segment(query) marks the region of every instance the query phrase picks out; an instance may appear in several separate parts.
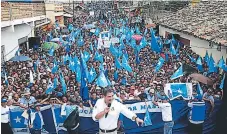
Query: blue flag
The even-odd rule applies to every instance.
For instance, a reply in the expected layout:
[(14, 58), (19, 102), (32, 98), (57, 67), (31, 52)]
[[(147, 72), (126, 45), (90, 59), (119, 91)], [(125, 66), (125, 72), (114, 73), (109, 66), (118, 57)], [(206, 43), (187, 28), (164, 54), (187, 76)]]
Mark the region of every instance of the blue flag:
[(81, 63), (82, 63), (80, 69), (81, 67), (81, 81), (80, 92), (80, 96), (81, 96), (83, 100), (88, 100), (89, 98), (89, 93), (87, 83), (87, 78), (86, 80), (87, 76), (86, 71), (87, 69), (84, 65), (83, 63), (87, 64), (85, 63), (86, 62), (82, 60), (84, 60), (82, 57), (82, 53), (81, 55), (81, 59), (80, 57)]
[(224, 73), (220, 86), (219, 87), (220, 89), (224, 89), (224, 85), (225, 75)]
[(85, 50), (82, 56), (82, 57), (86, 63), (90, 58), (90, 53), (86, 51)]
[(66, 83), (65, 82), (64, 77), (62, 73), (60, 73), (60, 80), (62, 89), (64, 94), (66, 93), (67, 89)]
[(26, 128), (25, 119), (26, 118), (22, 117), (22, 113), (25, 112), (21, 109), (15, 109), (17, 108), (10, 110), (10, 119), (11, 127), (14, 128)]
[(170, 44), (170, 52), (172, 55), (176, 55), (177, 53), (177, 52), (172, 42)]
[(51, 71), (52, 74), (53, 72), (53, 74), (57, 72), (58, 70), (58, 64), (55, 58), (54, 62), (53, 67)]
[(51, 83), (50, 82), (45, 92), (47, 94), (48, 94), (54, 90), (54, 85)]
[(94, 60), (97, 61), (101, 61), (99, 62), (103, 63), (103, 56), (96, 51), (95, 53)]
[(81, 81), (81, 74), (80, 63), (79, 66), (76, 67), (76, 81), (80, 83)]
[(118, 55), (118, 51), (111, 43), (109, 50), (111, 54), (115, 57), (119, 56)]
[(208, 71), (209, 73), (216, 72), (217, 71), (215, 66), (215, 62), (212, 56), (212, 53), (209, 59), (208, 66), (209, 70)]
[(157, 42), (157, 40), (155, 36), (154, 32), (151, 28), (150, 32), (151, 30), (151, 47), (152, 51), (154, 51), (158, 53), (162, 52), (161, 51), (161, 50)]
[(93, 82), (97, 75), (95, 70), (92, 66), (91, 68), (88, 75), (88, 82), (91, 83)]
[(165, 60), (161, 57), (160, 57), (158, 62), (155, 68), (155, 73), (156, 73), (160, 70), (163, 65)]
[(197, 95), (202, 98), (203, 96), (203, 91), (199, 83), (197, 83)]
[(54, 47), (52, 45), (52, 47), (49, 51), (49, 53), (48, 51), (49, 56), (53, 56), (54, 54)]
[(149, 111), (147, 107), (146, 112), (144, 118), (144, 126), (147, 126), (152, 125), (152, 124)]
[(101, 87), (105, 87), (104, 88), (108, 86), (109, 84), (102, 70), (98, 78), (97, 79), (96, 84)]
[(81, 47), (82, 46), (84, 45), (84, 41), (82, 36), (80, 36), (77, 42), (77, 45)]
[(121, 69), (122, 67), (121, 68), (121, 64), (118, 59), (119, 58), (115, 58), (115, 66), (117, 69)]
[(188, 98), (188, 94), (187, 87), (186, 83), (172, 83), (171, 82), (170, 87), (172, 94), (172, 98), (170, 99), (174, 99), (178, 97), (182, 96), (182, 97), (187, 99)]
[(93, 53), (93, 49), (94, 51), (92, 43), (90, 43), (90, 48), (89, 48), (92, 53)]
[(218, 63), (218, 67), (222, 69), (225, 67), (225, 63), (223, 57), (222, 55), (222, 57), (219, 61)]
[(209, 63), (209, 57), (208, 52), (207, 50), (204, 58), (204, 59), (207, 64)]
[(5, 84), (8, 86), (9, 85), (8, 78), (6, 74), (6, 71), (5, 74)]
[(201, 72), (205, 71), (203, 69), (202, 60), (200, 56), (199, 56), (196, 62), (198, 70)]
[(183, 76), (183, 66), (181, 65), (177, 70), (170, 78), (171, 80), (176, 79), (182, 76)]
[(123, 54), (122, 61), (122, 66), (126, 71), (131, 72), (132, 72), (132, 69), (128, 63), (128, 62), (125, 56)]

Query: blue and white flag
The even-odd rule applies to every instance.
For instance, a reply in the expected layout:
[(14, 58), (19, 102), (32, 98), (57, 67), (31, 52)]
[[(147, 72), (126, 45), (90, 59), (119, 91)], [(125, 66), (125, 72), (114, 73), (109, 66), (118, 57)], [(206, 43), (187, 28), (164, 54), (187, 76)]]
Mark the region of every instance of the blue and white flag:
[(221, 79), (221, 83), (219, 87), (220, 89), (224, 89), (224, 85), (225, 75), (224, 73), (222, 80)]
[(97, 75), (95, 69), (92, 67), (94, 66), (92, 66), (89, 72), (88, 77), (88, 82), (91, 83), (93, 82)]
[(128, 63), (128, 62), (125, 56), (123, 54), (122, 61), (122, 66), (126, 71), (131, 72), (132, 72), (132, 69)]
[(26, 122), (25, 123), (25, 119), (26, 118), (22, 117), (22, 115), (24, 111), (24, 110), (18, 107), (14, 107), (16, 108), (12, 108), (10, 111), (10, 122), (11, 126), (15, 132), (27, 132), (27, 124), (25, 124)]
[(165, 59), (164, 59), (161, 57), (160, 57), (158, 62), (155, 68), (154, 72), (156, 73), (160, 70), (164, 63)]
[(222, 55), (222, 57), (219, 61), (218, 63), (218, 67), (222, 69), (225, 67), (225, 63), (223, 57)]
[(98, 78), (97, 79), (96, 84), (101, 87), (105, 87), (104, 88), (108, 86), (109, 84), (102, 70)]
[(49, 53), (48, 51), (49, 56), (53, 56), (54, 54), (54, 47), (52, 47), (49, 51)]
[(121, 68), (121, 64), (118, 59), (119, 58), (115, 58), (115, 66), (117, 69), (121, 69), (122, 67)]
[(152, 124), (149, 111), (147, 107), (147, 109), (144, 117), (144, 126), (147, 126), (152, 125)]
[(201, 72), (203, 72), (204, 71), (202, 63), (202, 60), (200, 56), (199, 56), (196, 62), (198, 70)]
[(209, 57), (208, 52), (207, 50), (204, 58), (204, 59), (207, 64), (209, 63)]
[(151, 47), (152, 51), (154, 51), (158, 53), (162, 52), (161, 51), (160, 46), (159, 46), (156, 38), (153, 30), (151, 28), (150, 32), (151, 30)]
[(96, 51), (95, 53), (94, 60), (97, 61), (101, 61), (99, 62), (103, 63), (103, 56)]
[(192, 83), (167, 83), (166, 85), (165, 83), (164, 91), (166, 95), (167, 95), (170, 100), (172, 100), (179, 97), (183, 97), (183, 99), (187, 100), (191, 99), (192, 95)]
[(170, 78), (172, 80), (176, 79), (184, 75), (183, 70), (183, 66), (181, 65), (177, 70)]
[(203, 91), (199, 83), (197, 83), (197, 95), (202, 98), (203, 96)]

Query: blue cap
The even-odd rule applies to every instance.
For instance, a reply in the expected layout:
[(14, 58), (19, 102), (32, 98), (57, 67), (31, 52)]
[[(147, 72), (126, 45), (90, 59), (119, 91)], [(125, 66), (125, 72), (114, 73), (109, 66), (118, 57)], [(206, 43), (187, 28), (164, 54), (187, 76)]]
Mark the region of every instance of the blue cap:
[(1, 98), (1, 103), (3, 103), (7, 102), (7, 99), (3, 98), (2, 100)]

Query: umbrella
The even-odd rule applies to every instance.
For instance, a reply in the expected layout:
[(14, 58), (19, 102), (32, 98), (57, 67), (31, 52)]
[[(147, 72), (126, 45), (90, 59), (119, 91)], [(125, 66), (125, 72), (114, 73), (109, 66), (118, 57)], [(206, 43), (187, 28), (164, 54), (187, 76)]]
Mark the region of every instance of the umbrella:
[(44, 42), (46, 43), (42, 44), (42, 49), (47, 50), (51, 49), (53, 47), (55, 50), (59, 48), (59, 44), (52, 42)]
[(142, 39), (142, 36), (140, 35), (134, 35), (131, 37), (138, 41)]
[(93, 24), (86, 24), (88, 25), (84, 25), (83, 28), (86, 29), (90, 29), (95, 28), (95, 25)]
[(213, 81), (209, 78), (201, 74), (195, 73), (192, 74), (188, 76), (195, 80), (204, 84), (211, 85), (213, 85)]
[(144, 27), (148, 28), (152, 28), (150, 27), (155, 28), (156, 26), (156, 24), (152, 23), (153, 24), (148, 24)]
[(58, 38), (54, 38), (50, 41), (53, 42), (59, 42), (61, 40)]
[(19, 55), (21, 56), (16, 56), (10, 59), (10, 61), (28, 61), (33, 60), (27, 56)]

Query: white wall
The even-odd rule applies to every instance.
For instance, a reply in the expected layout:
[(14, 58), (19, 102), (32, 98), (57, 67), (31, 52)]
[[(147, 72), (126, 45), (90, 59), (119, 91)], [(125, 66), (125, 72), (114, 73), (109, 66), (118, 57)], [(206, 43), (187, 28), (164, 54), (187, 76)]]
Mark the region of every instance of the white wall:
[(164, 37), (166, 31), (170, 33), (178, 34), (182, 37), (187, 39), (191, 41), (190, 42), (191, 49), (202, 57), (204, 57), (206, 53), (206, 51), (207, 49), (209, 56), (212, 52), (212, 55), (216, 63), (220, 60), (223, 55), (224, 59), (226, 59), (227, 57), (227, 47), (223, 47), (223, 45), (221, 51), (217, 51), (217, 46), (213, 46), (212, 50), (209, 46), (209, 42), (205, 40), (200, 39), (193, 36), (189, 35), (179, 32), (176, 31), (168, 28), (162, 27), (164, 26), (159, 26), (159, 34)]
[[(20, 24), (22, 25), (17, 25), (13, 27), (14, 26), (5, 27), (1, 29), (1, 45), (5, 45), (5, 53), (6, 55), (5, 60), (8, 60), (14, 56), (15, 56), (15, 52), (16, 52), (19, 46), (18, 45), (18, 39), (22, 38), (26, 36), (31, 37), (34, 31), (31, 34), (32, 27), (29, 26), (25, 24)], [(32, 25), (31, 23), (30, 25)]]

